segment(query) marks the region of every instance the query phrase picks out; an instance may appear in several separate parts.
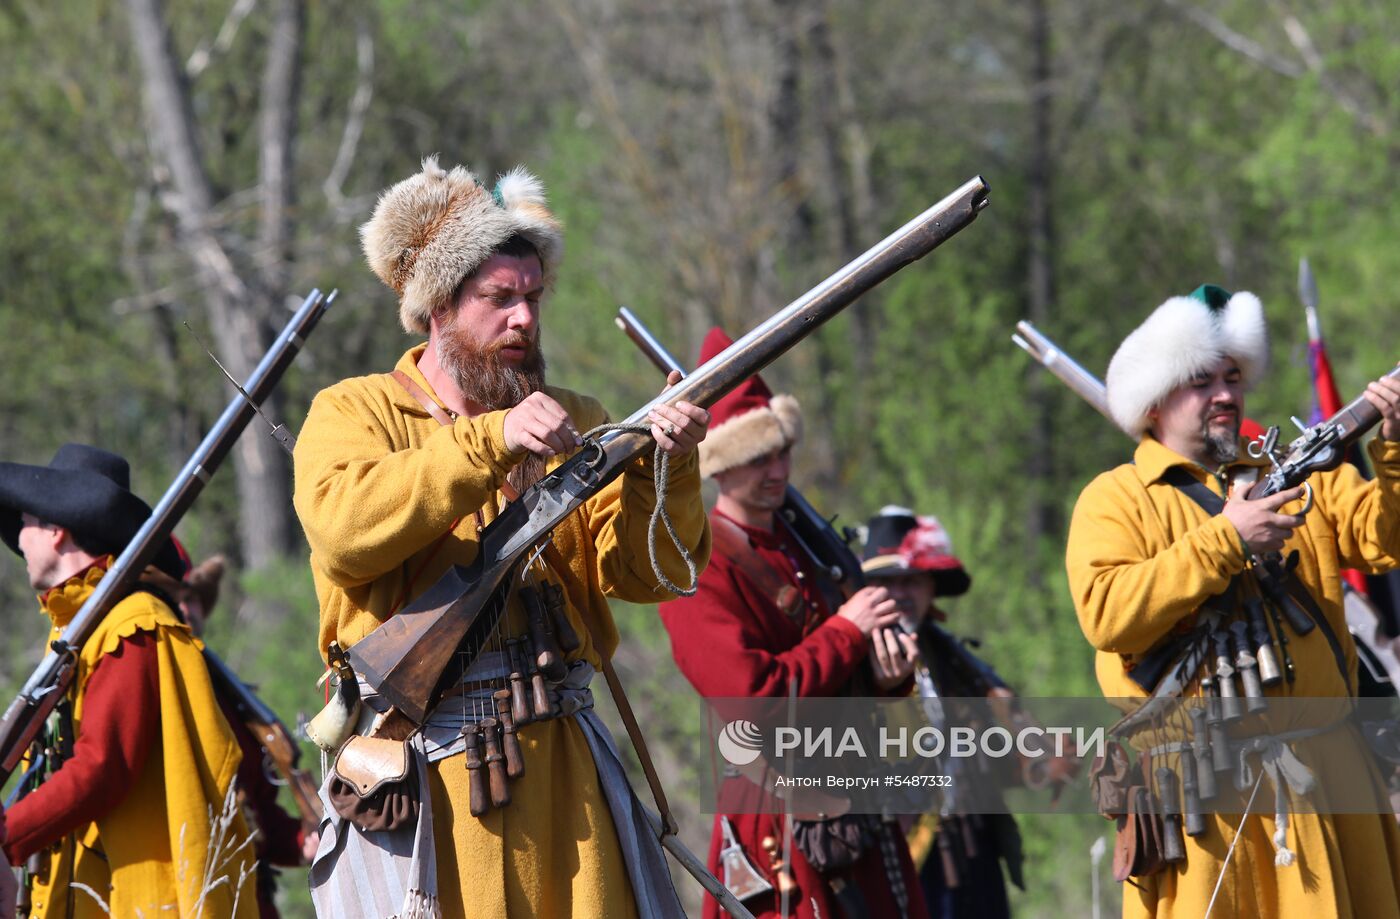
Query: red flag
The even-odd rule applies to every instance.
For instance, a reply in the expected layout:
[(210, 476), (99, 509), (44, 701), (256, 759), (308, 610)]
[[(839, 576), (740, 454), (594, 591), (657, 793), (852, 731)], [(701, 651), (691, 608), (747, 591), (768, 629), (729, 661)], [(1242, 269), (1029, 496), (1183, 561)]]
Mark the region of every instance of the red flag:
[[(1310, 369), (1314, 388), (1314, 410), (1309, 424), (1317, 424), (1340, 411), (1342, 404), (1335, 382), (1315, 311), (1312, 307), (1308, 307)], [(1342, 578), (1362, 596), (1370, 596), (1366, 578), (1362, 572), (1352, 569), (1344, 569), (1341, 573)], [(1348, 458), (1364, 471), (1364, 466), (1359, 451), (1353, 450)]]
[(1316, 424), (1340, 411), (1342, 404), (1335, 382), (1324, 342), (1318, 337), (1309, 341), (1310, 367), (1315, 396), (1315, 412), (1309, 423)]

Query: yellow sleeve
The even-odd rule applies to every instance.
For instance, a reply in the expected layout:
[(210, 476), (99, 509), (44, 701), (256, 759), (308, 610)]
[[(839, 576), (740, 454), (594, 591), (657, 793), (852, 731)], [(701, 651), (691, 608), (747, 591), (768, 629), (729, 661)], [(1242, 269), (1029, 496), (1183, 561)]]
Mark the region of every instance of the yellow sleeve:
[[(653, 452), (649, 449), (627, 467), (623, 474), (584, 505), (590, 537), (596, 549), (596, 577), (605, 594), (628, 602), (651, 604), (675, 598), (660, 586), (651, 565), (647, 534), (650, 517), (656, 503)], [(698, 451), (694, 451), (683, 460), (670, 463), (666, 507), (679, 538), (692, 555), (698, 575), (707, 565), (711, 547), (709, 524), (701, 492)], [(656, 532), (658, 561), (667, 577), (676, 585), (687, 586), (690, 575), (660, 521)], [(597, 401), (583, 396), (577, 409), (571, 409), (577, 420), (590, 419), (580, 427), (592, 427), (608, 421), (606, 413)]]
[(1066, 560), (1069, 584), (1082, 630), (1090, 643), (1098, 650), (1123, 654), (1142, 654), (1208, 598), (1224, 591), (1233, 576), (1244, 569), (1244, 544), (1231, 523), (1221, 515), (1213, 517), (1173, 541), (1167, 548), (1150, 555), (1146, 534), (1148, 523), (1143, 517), (1154, 512), (1147, 495), (1136, 496), (1110, 472), (1097, 478), (1081, 493), (1071, 520)]
[(370, 407), (366, 395), (345, 384), (321, 392), (313, 402), (295, 448), (295, 506), (313, 553), (329, 579), (342, 588), (355, 587), (380, 577), (445, 533), (453, 521), (476, 511), (492, 498), (507, 474), (524, 454), (507, 450), (503, 434), (504, 410), (457, 420), (453, 426), (436, 428), (418, 447), (394, 449), (394, 439)]
[(1319, 509), (1325, 513), (1337, 538), (1339, 555), (1345, 566), (1375, 574), (1400, 566), (1400, 442), (1389, 442), (1376, 437), (1367, 448), (1377, 477), (1371, 481), (1364, 480), (1359, 471), (1349, 463), (1314, 478)]

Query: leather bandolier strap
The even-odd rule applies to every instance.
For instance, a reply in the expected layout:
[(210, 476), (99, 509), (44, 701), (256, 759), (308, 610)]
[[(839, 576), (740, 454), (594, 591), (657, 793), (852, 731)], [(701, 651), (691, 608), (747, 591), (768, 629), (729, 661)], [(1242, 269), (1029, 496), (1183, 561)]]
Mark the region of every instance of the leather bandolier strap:
[(786, 617), (795, 618), (803, 612), (803, 598), (800, 591), (788, 581), (783, 573), (763, 560), (752, 547), (748, 537), (739, 525), (720, 515), (713, 515), (712, 520), (713, 550), (731, 560), (738, 569), (760, 594), (767, 597)]
[[(662, 826), (662, 836), (678, 834), (678, 825), (673, 815), (638, 722), (621, 682), (611, 662), (594, 641), (584, 608), (575, 603), (586, 635), (598, 656), (604, 676), (658, 808)], [(441, 426), (453, 426), (452, 416), (434, 400), (403, 371), (393, 370), (392, 376)], [(546, 563), (561, 575), (569, 568), (554, 544), (551, 537), (545, 542), (543, 553)], [(507, 482), (502, 482), (500, 490), (508, 501), (517, 500), (520, 496), (518, 491)]]

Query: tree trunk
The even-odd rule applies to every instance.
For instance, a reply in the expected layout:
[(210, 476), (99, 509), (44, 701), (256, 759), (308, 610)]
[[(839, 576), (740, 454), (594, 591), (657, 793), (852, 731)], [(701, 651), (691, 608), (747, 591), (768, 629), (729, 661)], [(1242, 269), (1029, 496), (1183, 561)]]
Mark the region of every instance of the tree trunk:
[[(150, 149), (168, 173), (163, 205), (175, 215), (181, 229), (179, 244), (198, 271), (209, 310), (216, 351), (232, 376), (245, 381), (272, 340), (273, 298), (284, 296), (291, 234), (286, 211), (290, 198), (290, 146), (294, 129), (301, 19), (300, 0), (281, 0), (265, 72), (261, 136), (261, 171), (264, 184), (257, 260), (260, 277), (241, 271), (213, 226), (215, 194), (202, 158), (189, 87), (174, 51), (160, 0), (127, 0), (131, 31), (141, 68)], [(290, 502), (290, 459), (256, 422), (233, 451), (240, 514), (239, 533), (243, 565), (261, 569), (293, 548), (297, 531)]]

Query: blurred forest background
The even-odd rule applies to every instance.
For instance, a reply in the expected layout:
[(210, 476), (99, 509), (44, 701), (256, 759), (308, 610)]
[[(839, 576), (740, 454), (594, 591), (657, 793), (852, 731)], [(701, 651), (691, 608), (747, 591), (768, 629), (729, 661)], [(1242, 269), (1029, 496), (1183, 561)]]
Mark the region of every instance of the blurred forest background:
[[(803, 401), (808, 429), (794, 479), (820, 507), (852, 524), (889, 502), (940, 515), (975, 579), (972, 593), (952, 606), (952, 628), (983, 639), (982, 653), (1026, 695), (1093, 694), (1091, 656), (1074, 619), (1061, 566), (1067, 511), (1089, 477), (1129, 457), (1129, 442), (1010, 343), (1014, 322), (1028, 317), (1099, 375), (1120, 338), (1163, 299), (1209, 281), (1260, 293), (1270, 317), (1276, 370), (1251, 400), (1251, 415), (1272, 424), (1309, 409), (1306, 331), (1294, 287), (1298, 257), (1309, 256), (1322, 289), (1322, 316), (1344, 398), (1396, 361), (1396, 169), (1400, 162), (1400, 8), (1378, 0), (862, 0), (694, 0), (666, 5), (636, 0), (181, 0), (26, 0), (0, 4), (0, 368), (0, 457), (43, 464), (63, 441), (91, 441), (132, 458), (137, 490), (153, 503), (232, 394), (186, 322), (241, 380), (312, 285), (341, 292), (266, 411), (295, 431), (314, 392), (341, 377), (387, 370), (411, 341), (398, 330), (394, 300), (364, 266), (356, 234), (380, 191), (434, 153), (488, 177), (523, 162), (539, 174), (567, 228), (568, 257), (543, 319), (552, 381), (598, 395), (620, 417), (655, 392), (660, 380), (611, 322), (625, 303), (690, 362), (710, 323), (740, 334), (975, 173), (990, 181), (992, 206), (963, 234), (878, 290), (769, 370), (769, 382)], [(257, 421), (178, 531), (196, 559), (226, 552), (236, 565), (209, 642), (289, 720), (318, 707), (315, 608), (301, 532), (289, 506), (290, 462)], [(694, 850), (705, 851), (709, 824), (693, 797), (698, 708), (652, 609), (625, 608), (620, 665)], [(1025, 818), (1029, 886), (1014, 902), (1024, 917), (1090, 914), (1089, 844), (1108, 827), (1095, 816)], [(0, 559), (0, 689), (17, 687), (38, 657), (44, 627), (15, 558)], [(284, 880), (286, 916), (311, 916), (302, 872)]]

